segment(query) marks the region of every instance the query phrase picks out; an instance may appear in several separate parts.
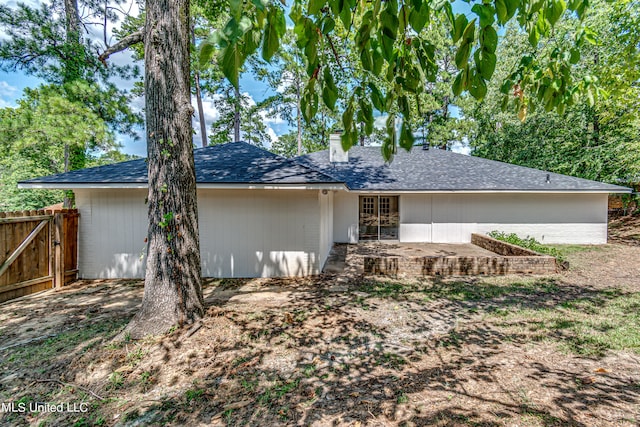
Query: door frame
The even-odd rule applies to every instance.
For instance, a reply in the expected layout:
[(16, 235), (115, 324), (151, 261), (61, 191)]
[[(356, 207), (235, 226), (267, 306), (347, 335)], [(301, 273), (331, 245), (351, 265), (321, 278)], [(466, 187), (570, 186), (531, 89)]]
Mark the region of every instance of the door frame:
[[(375, 241), (387, 241), (396, 242), (400, 241), (400, 196), (396, 194), (358, 194), (358, 242)], [(396, 199), (396, 208), (395, 212), (391, 212), (391, 214), (395, 214), (397, 218), (397, 222), (395, 226), (396, 230), (396, 239), (381, 239), (381, 224), (380, 199), (385, 197)], [(377, 218), (376, 223), (377, 227), (376, 238), (368, 239), (362, 239), (361, 226), (362, 228), (361, 220), (362, 208), (361, 210), (362, 200), (364, 197), (375, 198), (375, 205), (377, 212), (376, 214)]]

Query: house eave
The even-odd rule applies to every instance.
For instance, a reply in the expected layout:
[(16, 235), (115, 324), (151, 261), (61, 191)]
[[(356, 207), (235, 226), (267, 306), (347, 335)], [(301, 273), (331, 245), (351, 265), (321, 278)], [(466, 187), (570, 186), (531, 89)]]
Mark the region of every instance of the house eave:
[(620, 189), (613, 190), (600, 189), (602, 190), (590, 189), (581, 190), (575, 189), (560, 189), (538, 190), (515, 189), (513, 190), (430, 190), (378, 190), (374, 189), (370, 190), (352, 189), (349, 192), (363, 194), (423, 194), (427, 193), (432, 194), (493, 194), (498, 193), (503, 194), (547, 194), (551, 193), (558, 194), (628, 194), (633, 191), (630, 189)]
[[(287, 190), (346, 190), (346, 186), (341, 183), (321, 183), (315, 184), (311, 183), (307, 184), (302, 183), (298, 184), (276, 184), (254, 183), (197, 183), (197, 189), (240, 189)], [(50, 189), (65, 190), (88, 189), (148, 189), (148, 183), (19, 183), (17, 188), (24, 189)]]

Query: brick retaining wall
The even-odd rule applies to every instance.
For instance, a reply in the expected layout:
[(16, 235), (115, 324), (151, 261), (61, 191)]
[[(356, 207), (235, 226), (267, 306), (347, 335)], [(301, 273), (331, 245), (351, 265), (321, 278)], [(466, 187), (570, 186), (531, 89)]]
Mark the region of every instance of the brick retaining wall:
[(514, 256), (519, 257), (524, 256), (529, 257), (533, 256), (535, 257), (546, 256), (534, 251), (489, 237), (489, 236), (473, 233), (471, 237), (471, 243), (482, 248), (503, 256)]
[(483, 248), (496, 253), (496, 256), (436, 256), (414, 257), (363, 255), (350, 254), (350, 263), (362, 263), (364, 274), (411, 278), (427, 276), (501, 275), (508, 274), (536, 274), (545, 275), (557, 272), (557, 265), (554, 257), (544, 255), (485, 236), (474, 234), (472, 238), (472, 243)]

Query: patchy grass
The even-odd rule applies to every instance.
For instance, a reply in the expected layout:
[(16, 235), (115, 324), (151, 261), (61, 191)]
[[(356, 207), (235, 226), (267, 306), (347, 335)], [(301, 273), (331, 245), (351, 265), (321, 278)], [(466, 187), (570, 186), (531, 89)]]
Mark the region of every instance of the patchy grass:
[[(400, 299), (420, 296), (426, 300), (446, 299), (453, 301), (479, 301), (523, 294), (552, 293), (557, 292), (558, 287), (554, 279), (536, 278), (521, 278), (516, 282), (500, 283), (496, 281), (483, 281), (475, 279), (455, 280), (457, 279), (435, 280), (409, 281), (400, 282), (384, 279), (363, 281), (357, 286), (360, 291), (368, 293), (371, 297)], [(366, 299), (359, 295), (356, 299), (357, 304), (366, 304)]]
[(81, 355), (100, 343), (108, 341), (120, 331), (127, 322), (121, 319), (112, 319), (81, 326), (72, 326), (67, 330), (46, 339), (23, 345), (12, 350), (2, 365), (9, 366), (16, 364), (27, 367), (41, 366), (43, 360), (65, 359), (71, 355)]
[(640, 354), (640, 293), (623, 293), (615, 289), (605, 290), (587, 298), (579, 298), (565, 301), (555, 307), (546, 309), (537, 309), (525, 308), (517, 310), (493, 312), (503, 320), (497, 324), (507, 330), (524, 331), (538, 339), (549, 339), (555, 341), (563, 350), (588, 357), (602, 357), (610, 350), (623, 350)]

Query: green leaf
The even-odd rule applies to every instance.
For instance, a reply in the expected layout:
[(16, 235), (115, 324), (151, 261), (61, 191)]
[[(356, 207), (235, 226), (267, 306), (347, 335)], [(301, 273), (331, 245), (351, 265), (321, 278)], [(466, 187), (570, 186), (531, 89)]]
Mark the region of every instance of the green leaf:
[(592, 45), (596, 45), (598, 44), (597, 35), (594, 31), (587, 27), (584, 27), (581, 33), (581, 35), (580, 39), (586, 41), (590, 44)]
[(239, 21), (242, 15), (243, 7), (243, 0), (229, 0), (229, 8), (230, 14), (233, 19), (234, 17), (236, 21)]
[(501, 103), (501, 111), (505, 112), (507, 110), (509, 101), (509, 97), (508, 95), (504, 95), (502, 98)]
[(400, 147), (408, 151), (414, 146), (415, 139), (408, 120), (403, 120), (400, 134), (399, 143)]
[(340, 13), (339, 16), (341, 20), (345, 27), (345, 28), (349, 28), (351, 27), (352, 13), (350, 8), (346, 7), (344, 7)]
[(378, 111), (383, 112), (385, 111), (384, 104), (384, 97), (378, 88), (373, 83), (369, 83), (368, 86), (370, 88), (371, 92), (371, 99), (373, 103), (373, 105)]
[(550, 0), (545, 11), (545, 15), (547, 20), (553, 26), (560, 18), (566, 9), (566, 4), (564, 0)]
[(477, 50), (474, 56), (475, 62), (480, 74), (484, 80), (490, 80), (495, 70), (496, 64), (496, 55), (492, 53), (485, 51)]
[(365, 133), (370, 136), (373, 131), (374, 125), (373, 109), (370, 103), (364, 98), (360, 98), (359, 102), (360, 108), (365, 126)]
[(341, 138), (341, 144), (344, 150), (347, 150), (356, 145), (358, 136), (357, 132), (351, 131), (346, 131), (342, 133)]
[(514, 84), (512, 80), (506, 79), (502, 84), (500, 88), (500, 92), (506, 95), (508, 95), (511, 91), (512, 87), (513, 89)]
[(233, 86), (237, 88), (239, 83), (239, 71), (243, 64), (245, 58), (238, 45), (239, 44), (230, 44), (220, 51), (218, 61), (225, 76)]
[(387, 62), (390, 62), (393, 56), (395, 40), (390, 38), (385, 35), (382, 35), (381, 38), (382, 55)]
[(360, 57), (363, 69), (367, 71), (373, 71), (373, 65), (372, 56), (370, 51), (366, 46), (361, 52)]
[(412, 28), (418, 33), (420, 33), (428, 21), (429, 15), (430, 14), (422, 12), (422, 10), (428, 7), (422, 3), (424, 5), (420, 10), (413, 8), (409, 15), (409, 22)]
[(304, 89), (302, 98), (301, 99), (301, 108), (303, 116), (306, 122), (310, 123), (317, 111), (318, 107), (318, 96), (315, 91), (315, 87), (316, 79), (311, 78)]
[(495, 11), (494, 7), (488, 4), (476, 4), (472, 7), (472, 11), (478, 15), (480, 19), (480, 27), (485, 27), (493, 24), (495, 19), (495, 15), (496, 11)]
[(469, 88), (469, 92), (472, 96), (478, 100), (482, 100), (487, 92), (487, 87), (485, 82), (479, 73), (473, 73), (471, 80), (471, 84)]
[(322, 31), (325, 35), (330, 33), (334, 30), (335, 26), (335, 21), (332, 17), (328, 16), (327, 15), (324, 19), (323, 17), (322, 26)]
[(458, 73), (458, 74), (454, 80), (452, 87), (453, 95), (458, 96), (462, 93), (464, 84), (463, 81), (463, 70)]
[(393, 157), (396, 152), (396, 139), (395, 118), (395, 114), (389, 114), (386, 124), (387, 137), (383, 141), (381, 149), (384, 161), (390, 161)]
[(393, 40), (397, 39), (397, 34), (399, 25), (399, 21), (397, 15), (388, 13), (385, 9), (380, 15), (380, 22), (382, 33), (385, 36)]
[(266, 1), (262, 0), (251, 0), (251, 3), (255, 6), (258, 11), (265, 11), (268, 5), (268, 4)]
[(409, 101), (407, 96), (406, 95), (402, 95), (398, 97), (398, 106), (399, 110), (402, 114), (405, 120), (409, 120), (411, 116), (411, 111)]
[(464, 14), (458, 14), (453, 22), (453, 29), (452, 38), (454, 43), (457, 43), (463, 35), (468, 24), (468, 20)]
[(382, 71), (382, 67), (384, 62), (382, 50), (381, 46), (376, 42), (372, 40), (372, 51), (371, 49), (373, 65), (373, 70), (372, 70), (375, 75), (380, 75)]
[(581, 21), (584, 17), (584, 13), (586, 9), (588, 4), (588, 0), (572, 0), (569, 5), (569, 8), (574, 11), (575, 11), (578, 16), (578, 17)]
[(463, 43), (473, 43), (473, 42), (475, 38), (475, 31), (476, 27), (475, 25), (476, 19), (474, 18), (473, 20), (468, 23), (465, 29), (462, 37), (463, 39)]
[(507, 19), (508, 12), (506, 2), (505, 0), (495, 0), (495, 7), (498, 19), (498, 24), (503, 25), (507, 22), (508, 18)]
[(529, 37), (528, 38), (529, 42), (532, 47), (537, 47), (540, 38), (540, 34), (538, 31), (537, 26), (533, 26), (529, 33)]
[(200, 67), (206, 67), (209, 63), (214, 54), (217, 41), (215, 35), (212, 35), (206, 40), (201, 43), (199, 50), (199, 63)]
[(307, 10), (309, 15), (315, 15), (325, 6), (326, 2), (326, 0), (309, 0)]
[(498, 40), (498, 36), (496, 31), (491, 25), (482, 29), (480, 35), (480, 43), (483, 49), (491, 53), (495, 53), (497, 46)]
[(471, 48), (471, 44), (466, 43), (461, 45), (456, 53), (455, 58), (455, 62), (458, 69), (462, 69), (467, 63), (469, 58)]
[(435, 46), (427, 41), (423, 41), (417, 49), (416, 55), (418, 56), (419, 62), (423, 72), (427, 80), (431, 82), (435, 82), (437, 78), (437, 74), (439, 70), (438, 65), (436, 64), (434, 59), (435, 55)]
[(353, 97), (351, 97), (347, 107), (343, 113), (342, 118), (345, 133), (349, 132), (352, 129), (353, 125), (354, 112)]
[(328, 108), (332, 111), (334, 111), (336, 102), (338, 98), (338, 90), (335, 84), (332, 74), (329, 69), (329, 68), (325, 66), (323, 74), (323, 81), (324, 85), (322, 95), (323, 101)]
[(569, 62), (572, 64), (576, 64), (580, 61), (580, 57), (581, 57), (579, 49), (573, 48), (571, 48), (570, 51), (570, 57)]
[(268, 11), (266, 25), (264, 31), (264, 35), (262, 53), (262, 57), (267, 61), (269, 61), (273, 55), (279, 48), (280, 44), (280, 40), (286, 30), (286, 24), (283, 11), (278, 7), (271, 7)]
[(505, 2), (507, 9), (506, 21), (507, 21), (512, 18), (515, 14), (520, 4), (520, 0), (505, 0)]

